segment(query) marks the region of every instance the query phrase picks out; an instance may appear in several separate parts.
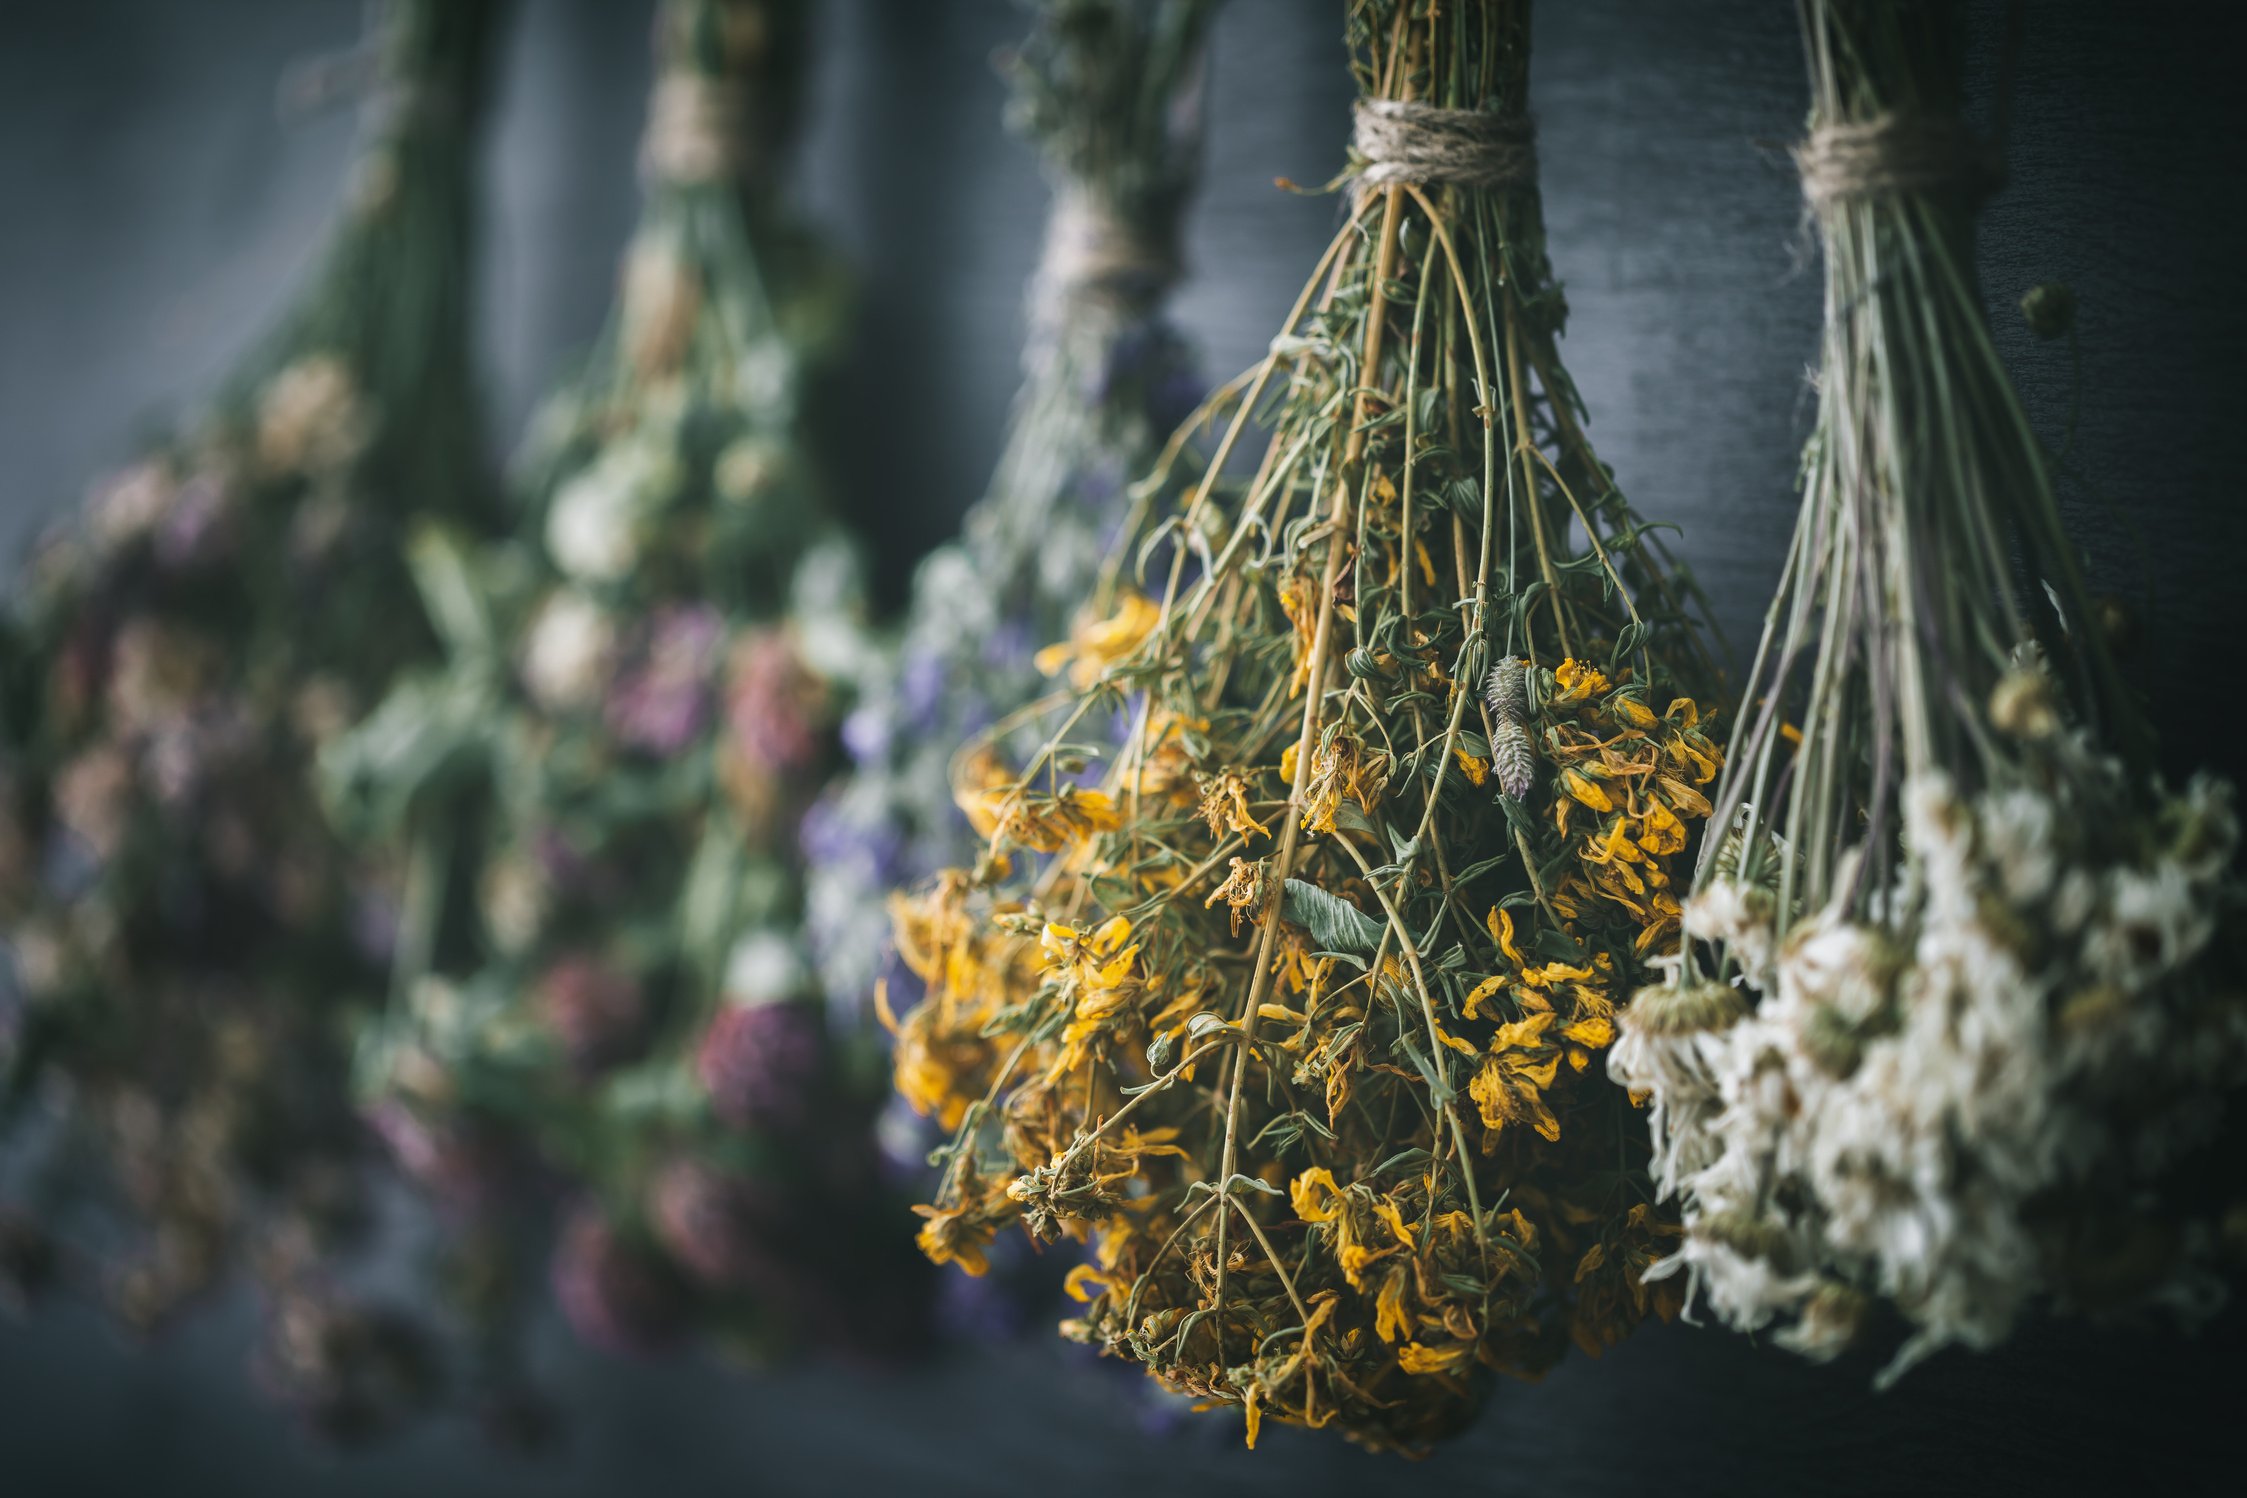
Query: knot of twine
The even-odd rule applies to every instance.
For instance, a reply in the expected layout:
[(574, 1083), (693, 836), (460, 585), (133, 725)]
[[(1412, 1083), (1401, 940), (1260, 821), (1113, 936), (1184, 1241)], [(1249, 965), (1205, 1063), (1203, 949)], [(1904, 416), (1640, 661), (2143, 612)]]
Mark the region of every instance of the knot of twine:
[(1445, 108), (1418, 102), (1394, 100), (1359, 100), (1354, 109), (1353, 152), (1366, 163), (1356, 179), (1359, 195), (1394, 184), (1446, 184), (1494, 190), (1532, 183), (1536, 173), (1533, 124), (1524, 116)]
[(1996, 159), (1955, 117), (1890, 112), (1859, 122), (1821, 125), (1793, 150), (1806, 201), (1813, 211), (1863, 199), (1916, 192), (1958, 192), (1976, 200), (1996, 188), (2003, 172)]
[(1125, 215), (1100, 194), (1065, 189), (1056, 196), (1050, 216), (1037, 279), (1037, 310), (1042, 317), (1052, 318), (1065, 304), (1089, 302), (1127, 309), (1155, 298), (1176, 281), (1182, 271), (1174, 216), (1166, 214)]
[(682, 69), (660, 78), (654, 88), (640, 151), (641, 170), (650, 181), (687, 185), (732, 180), (744, 175), (752, 165), (749, 100), (740, 84)]

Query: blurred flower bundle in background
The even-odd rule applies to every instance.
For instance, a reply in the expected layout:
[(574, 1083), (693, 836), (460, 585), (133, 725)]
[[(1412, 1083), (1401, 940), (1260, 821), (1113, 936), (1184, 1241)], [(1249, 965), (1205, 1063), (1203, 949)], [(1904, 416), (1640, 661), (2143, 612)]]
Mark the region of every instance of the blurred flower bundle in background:
[[(971, 740), (956, 793), (988, 848), (900, 906), (899, 945), (928, 993), (899, 1023), (896, 1074), (902, 1095), (957, 1132), (920, 1239), (931, 1258), (981, 1272), (1002, 1229), (1092, 1245), (1068, 1286), (1083, 1307), (1069, 1334), (1145, 1366), (1165, 1387), (1244, 1411), (1251, 1443), (1263, 1418), (1338, 1429), (1371, 1446), (1420, 1449), (1468, 1421), (1493, 1370), (1535, 1375), (1575, 1341), (1594, 1353), (1678, 1298), (1641, 1280), (1678, 1231), (1652, 1208), (1638, 1118), (1596, 1067), (1624, 994), (1675, 939), (1684, 862), (1722, 756), (1696, 703), (1714, 684), (1687, 578), (1636, 517), (1591, 449), (1555, 343), (1565, 314), (1546, 262), (1526, 110), (1529, 8), (1509, 0), (1447, 8), (1358, 0), (1347, 22), (1360, 87), (1353, 209), (1264, 364), (1210, 402), (1235, 416), (1190, 498), (1149, 512), (1117, 543), (1091, 613), (1048, 659), (1071, 687), (1030, 756), (1006, 761), (1013, 734)], [(1270, 435), (1246, 482), (1227, 463), (1247, 422), (1260, 416)]]
[[(879, 983), (893, 1006), (910, 1007), (918, 984), (890, 942), (891, 892), (973, 858), (982, 841), (950, 796), (952, 760), (972, 738), (1000, 755), (1027, 756), (1039, 742), (1038, 715), (1053, 689), (1034, 652), (1066, 634), (1134, 509), (1134, 482), (1201, 398), (1186, 349), (1162, 314), (1181, 269), (1179, 237), (1200, 154), (1203, 44), (1215, 0), (1040, 0), (1025, 44), (1002, 60), (1011, 88), (1010, 121), (1042, 154), (1054, 195), (1040, 268), (1033, 284), (1025, 372), (1006, 446), (986, 497), (968, 513), (961, 536), (922, 562), (900, 633), (871, 664), (843, 733), (852, 763), (806, 818), (803, 839), (809, 869), (807, 928), (829, 999), (844, 1024), (863, 1026)], [(1012, 1324), (999, 1295), (953, 1280), (946, 1296), (965, 1321)], [(933, 1141), (908, 1129), (901, 1148), (915, 1163)]]
[[(656, 76), (641, 156), (646, 206), (624, 260), (616, 319), (586, 373), (550, 401), (531, 434), (516, 538), (480, 552), (435, 529), (414, 538), (417, 582), (447, 641), (448, 665), (409, 679), (324, 762), (339, 817), (409, 866), (406, 929), (389, 1012), (362, 1037), (357, 1085), (405, 1164), (442, 1198), (520, 1189), (533, 1169), (567, 1200), (550, 1273), (560, 1305), (585, 1339), (615, 1351), (652, 1351), (699, 1330), (752, 1357), (807, 1338), (868, 1353), (913, 1341), (912, 1276), (869, 1271), (858, 1221), (884, 1204), (873, 1177), (872, 1087), (852, 1088), (800, 950), (796, 822), (830, 766), (842, 692), (864, 649), (856, 556), (831, 525), (801, 439), (810, 387), (842, 328), (842, 284), (831, 259), (792, 219), (778, 186), (805, 68), (807, 7), (798, 0), (666, 0), (657, 13)], [(487, 1140), (519, 1159), (495, 1174)]]
[(310, 288), (197, 424), (100, 489), (79, 522), (41, 549), (0, 642), (0, 901), (16, 992), (0, 1030), (10, 1120), (61, 1119), (16, 1152), (34, 1209), (68, 1232), (70, 1252), (48, 1255), (64, 1274), (92, 1273), (126, 1322), (152, 1328), (239, 1264), (269, 1286), (280, 1323), (381, 1318), (390, 1331), (351, 1342), (301, 1336), (284, 1391), (339, 1434), (383, 1426), (426, 1395), (426, 1357), (394, 1317), (331, 1299), (321, 1261), (366, 1215), (361, 1136), (347, 1079), (353, 1019), (378, 1002), (398, 923), (391, 866), (347, 851), (327, 830), (310, 767), (401, 666), (433, 655), (437, 640), (411, 605), (397, 543), (410, 525), (430, 518), (475, 527), (491, 519), (468, 340), (472, 166), (499, 10), (486, 0), (399, 0), (378, 13), (367, 141), (350, 179), (343, 226)]
[[(1815, 0), (1804, 8), (1814, 108), (1798, 161), (1826, 248), (1826, 332), (1801, 515), (1714, 813), (1727, 835), (1702, 863), (1685, 922), (1698, 946), (1626, 1012), (1614, 1073), (1652, 1096), (1659, 1179), (1684, 1202), (1686, 1238), (1675, 1259), (1723, 1319), (1823, 1358), (1847, 1345), (1883, 1300), (1912, 1328), (1887, 1375), (1948, 1344), (1993, 1345), (2040, 1296), (2095, 1310), (2156, 1301), (2200, 1312), (2212, 1296), (2202, 1184), (2163, 1173), (2210, 1133), (2247, 1060), (2247, 1019), (2235, 975), (2213, 970), (2239, 834), (2230, 786), (2203, 775), (2175, 794), (2155, 777), (2149, 727), (2115, 664), (2055, 504), (2045, 460), (1992, 347), (1972, 274), (1972, 214), (1995, 171), (1962, 124), (1964, 18), (1958, 6)], [(2040, 334), (2064, 332), (2070, 299), (2048, 293), (2025, 304)]]

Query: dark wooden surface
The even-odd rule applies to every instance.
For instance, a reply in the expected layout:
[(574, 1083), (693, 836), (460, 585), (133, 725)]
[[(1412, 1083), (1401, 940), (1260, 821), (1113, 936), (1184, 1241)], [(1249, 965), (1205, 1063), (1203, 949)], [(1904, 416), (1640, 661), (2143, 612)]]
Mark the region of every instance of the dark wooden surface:
[[(1471, 1436), (1415, 1467), (1283, 1431), (1250, 1457), (1229, 1428), (1149, 1435), (1127, 1391), (1040, 1342), (871, 1382), (827, 1370), (746, 1377), (694, 1362), (628, 1368), (585, 1360), (549, 1325), (539, 1345), (574, 1413), (564, 1453), (529, 1466), (492, 1455), (461, 1425), (439, 1425), (372, 1454), (338, 1459), (291, 1435), (240, 1375), (248, 1308), (231, 1304), (152, 1351), (132, 1352), (78, 1309), (0, 1327), (0, 1492), (743, 1493), (1605, 1494), (2226, 1492), (2240, 1485), (2244, 1334), (2236, 1315), (2202, 1337), (2041, 1324), (1995, 1356), (1948, 1354), (1877, 1397), (1864, 1361), (1818, 1370), (1712, 1330), (1660, 1329), (1534, 1387), (1505, 1387)], [(2069, 512), (2101, 578), (2145, 607), (2136, 671), (2156, 703), (2174, 763), (2243, 771), (2234, 648), (2247, 543), (2241, 93), (2228, 4), (2032, 4), (2013, 118), (2012, 183), (1986, 214), (1982, 269), (2003, 342), (2042, 429), (2058, 438), (2075, 378), (2064, 349), (2029, 344), (2010, 305), (2034, 281), (2067, 278), (2082, 295), (2082, 414)], [(271, 83), (286, 59), (350, 37), (353, 0), (0, 0), (0, 548), (18, 541), (227, 366), (313, 252), (351, 130), (343, 116), (275, 129)], [(1779, 152), (1803, 106), (1791, 7), (1774, 0), (1548, 0), (1538, 22), (1537, 105), (1554, 255), (1575, 312), (1565, 352), (1593, 411), (1595, 437), (1643, 512), (1687, 527), (1683, 548), (1718, 598), (1736, 652), (1749, 648), (1785, 540), (1818, 313), (1817, 276)], [(862, 432), (837, 472), (844, 499), (892, 541), (891, 584), (973, 497), (998, 445), (1043, 197), (1029, 158), (997, 128), (999, 90), (984, 60), (1019, 24), (1004, 0), (834, 0), (809, 147), (806, 192), (864, 270), (867, 350), (851, 381)], [(498, 441), (599, 324), (632, 202), (630, 167), (644, 68), (645, 6), (620, 0), (524, 0), (495, 147), (487, 325)], [(1256, 358), (1334, 221), (1333, 204), (1275, 193), (1272, 176), (1321, 181), (1339, 158), (1347, 93), (1327, 0), (1235, 0), (1219, 31), (1208, 177), (1180, 312), (1218, 375)], [(1997, 6), (1977, 0), (1985, 85)]]

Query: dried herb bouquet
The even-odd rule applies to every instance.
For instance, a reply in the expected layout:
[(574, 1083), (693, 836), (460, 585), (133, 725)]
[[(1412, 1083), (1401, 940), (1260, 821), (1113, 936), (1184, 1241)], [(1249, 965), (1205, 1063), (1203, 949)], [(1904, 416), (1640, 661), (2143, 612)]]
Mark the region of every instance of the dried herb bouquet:
[[(842, 734), (851, 763), (804, 820), (807, 937), (838, 1024), (873, 1034), (871, 998), (881, 982), (897, 1004), (916, 983), (891, 941), (890, 892), (974, 858), (981, 840), (950, 797), (950, 763), (960, 743), (1053, 691), (1034, 659), (1037, 647), (1066, 633), (1134, 505), (1133, 484), (1203, 394), (1164, 308), (1180, 270), (1179, 232), (1200, 156), (1203, 42), (1216, 0), (1040, 0), (1026, 41), (1000, 60), (1010, 85), (1009, 123), (1038, 147), (1055, 193), (1040, 265), (1031, 287), (1023, 379), (1003, 453), (986, 495), (967, 515), (960, 536), (921, 563), (898, 635), (870, 660)], [(1024, 1246), (997, 1276), (946, 1279), (939, 1307), (946, 1329), (983, 1337), (1018, 1333), (1057, 1299), (1057, 1274), (1034, 1262)], [(917, 1173), (935, 1126), (915, 1123), (899, 1100), (884, 1123), (891, 1155)], [(999, 751), (1026, 757), (1040, 739), (1035, 717), (1022, 717)]]
[(872, 1159), (865, 1111), (836, 1087), (836, 1061), (800, 945), (795, 819), (830, 764), (839, 677), (858, 668), (857, 561), (825, 514), (804, 438), (806, 402), (841, 327), (841, 279), (788, 209), (779, 172), (804, 73), (810, 9), (798, 0), (667, 0), (657, 9), (655, 82), (642, 154), (645, 209), (625, 257), (616, 319), (584, 374), (551, 400), (532, 432), (516, 538), (481, 551), (432, 531), (413, 543), (417, 579), (447, 634), (449, 665), (405, 683), (325, 764), (338, 814), (377, 844), (403, 847), (415, 877), (392, 1007), (361, 1041), (359, 1086), (400, 1151), (441, 1195), (485, 1194), (522, 1174), (493, 1168), (492, 1140), (541, 1164), (578, 1201), (557, 1241), (554, 1287), (578, 1331), (605, 1347), (641, 1351), (703, 1328), (752, 1351), (800, 1337), (854, 1337), (861, 1307), (831, 1282), (843, 1268), (808, 1226), (851, 1209)]
[[(468, 343), (472, 166), (500, 7), (485, 0), (398, 0), (377, 12), (368, 139), (354, 166), (341, 229), (311, 286), (199, 421), (100, 491), (80, 523), (41, 551), (6, 633), (0, 743), (0, 909), (22, 1010), (0, 1028), (11, 1107), (37, 1092), (64, 1105), (70, 1121), (35, 1190), (56, 1200), (94, 1196), (120, 1211), (127, 1230), (108, 1296), (134, 1325), (156, 1322), (241, 1262), (289, 1292), (283, 1318), (338, 1324), (304, 1300), (319, 1252), (359, 1219), (361, 1134), (346, 1084), (351, 1016), (379, 1000), (393, 932), (392, 869), (349, 852), (328, 833), (315, 791), (313, 760), (402, 666), (435, 652), (430, 625), (410, 606), (396, 544), (418, 516), (477, 526), (491, 518)], [(301, 1381), (322, 1420), (353, 1428), (387, 1419), (394, 1381), (318, 1365)], [(98, 1262), (111, 1258), (103, 1214), (70, 1217), (73, 1239)], [(392, 1337), (356, 1340), (391, 1360)]]
[[(901, 908), (899, 943), (929, 992), (898, 1024), (898, 1088), (957, 1131), (920, 1240), (931, 1257), (976, 1270), (1004, 1227), (1091, 1245), (1070, 1283), (1085, 1311), (1065, 1330), (1214, 1405), (1322, 1428), (1380, 1447), (1418, 1450), (1471, 1418), (1492, 1369), (1533, 1376), (1576, 1342), (1595, 1351), (1677, 1297), (1641, 1279), (1677, 1233), (1652, 1206), (1639, 1119), (1592, 1065), (1613, 1038), (1616, 1006), (1677, 935), (1679, 877), (1721, 758), (1698, 704), (1713, 683), (1691, 586), (1594, 455), (1556, 346), (1565, 310), (1546, 263), (1526, 106), (1530, 11), (1520, 0), (1352, 0), (1347, 31), (1360, 90), (1351, 210), (1265, 362), (1211, 400), (1230, 423), (1183, 503), (1158, 507), (1111, 557), (1094, 613), (1055, 660), (1073, 691), (1025, 763), (996, 754), (1023, 719), (1003, 720), (962, 752), (960, 798), (988, 845), (976, 867), (945, 873)], [(1251, 420), (1269, 436), (1246, 478), (1229, 461)], [(1120, 711), (1120, 745), (1087, 742)]]
[[(1199, 159), (1203, 39), (1217, 0), (1040, 0), (1028, 39), (1003, 61), (1011, 87), (1009, 121), (1039, 148), (1055, 193), (1040, 267), (1032, 284), (1024, 374), (1006, 444), (987, 494), (966, 516), (960, 537), (922, 561), (898, 638), (874, 662), (844, 733), (853, 766), (807, 819), (808, 925), (831, 1003), (849, 1015), (865, 1016), (877, 978), (909, 979), (889, 962), (888, 892), (973, 858), (980, 839), (951, 801), (949, 767), (958, 744), (1051, 691), (1034, 652), (1067, 632), (1127, 517), (1133, 484), (1202, 397), (1184, 346), (1163, 312), (1180, 270), (1179, 232)], [(1036, 746), (1034, 725), (1018, 730), (1006, 746), (1026, 755)]]
[(2207, 1131), (2242, 1066), (2240, 990), (2211, 971), (2238, 831), (2229, 787), (2204, 776), (2173, 794), (2155, 777), (2147, 722), (2115, 665), (2055, 504), (2047, 463), (1992, 346), (1972, 271), (1972, 215), (1993, 167), (1962, 125), (1963, 19), (1958, 5), (1804, 0), (1813, 107), (1798, 163), (1826, 250), (1826, 310), (1817, 427), (1805, 457), (1803, 507), (1715, 807), (1725, 838), (1704, 853), (1685, 921), (1694, 943), (1671, 981), (1634, 999), (1611, 1063), (1620, 1080), (1652, 1092), (1658, 1178), (1683, 1200), (1687, 1238), (1675, 1257), (1723, 1318), (1822, 1357), (1851, 1342), (1877, 1300), (1899, 1310), (1912, 1330), (1887, 1376), (1946, 1344), (1991, 1345), (2044, 1295), (2088, 1306), (2203, 1299), (2186, 1201), (2160, 1170)]

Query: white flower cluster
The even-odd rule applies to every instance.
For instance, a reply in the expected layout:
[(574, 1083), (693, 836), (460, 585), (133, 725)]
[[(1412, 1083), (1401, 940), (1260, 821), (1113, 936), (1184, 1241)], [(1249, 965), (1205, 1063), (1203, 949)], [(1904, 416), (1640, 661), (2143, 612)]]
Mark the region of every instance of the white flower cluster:
[(564, 574), (586, 584), (613, 584), (625, 579), (639, 562), (651, 526), (682, 483), (676, 459), (654, 436), (611, 444), (557, 490), (546, 519), (545, 538), (549, 555)]
[[(1918, 773), (1906, 783), (1903, 869), (1857, 920), (1832, 907), (1786, 928), (1771, 892), (1733, 877), (1714, 880), (1688, 905), (1687, 929), (1719, 945), (1742, 971), (1736, 987), (1701, 980), (1645, 990), (1627, 1010), (1610, 1066), (1618, 1081), (1651, 1097), (1657, 1183), (1683, 1198), (1687, 1242), (1656, 1274), (1686, 1269), (1719, 1317), (1744, 1330), (1786, 1321), (1778, 1340), (1812, 1356), (1831, 1356), (1853, 1336), (1868, 1293), (1889, 1299), (1917, 1329), (1884, 1378), (1951, 1342), (1984, 1347), (2002, 1338), (2031, 1299), (2098, 1280), (2102, 1294), (2190, 1301), (2206, 1295), (2170, 1242), (2138, 1230), (2150, 1175), (2207, 1134), (2247, 1055), (2242, 1006), (2197, 971), (2217, 928), (2239, 830), (2228, 785), (2202, 777), (2148, 820), (2125, 811), (2118, 772), (2103, 768), (2068, 795), (2020, 785), (1967, 798), (1941, 773)], [(2113, 1243), (2061, 1237), (2047, 1208), (2072, 1193), (2096, 1193)]]

